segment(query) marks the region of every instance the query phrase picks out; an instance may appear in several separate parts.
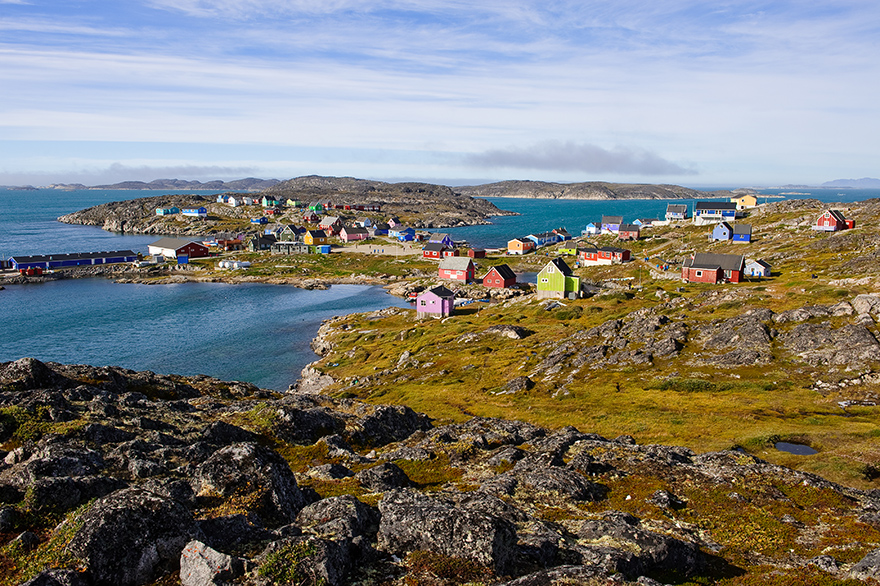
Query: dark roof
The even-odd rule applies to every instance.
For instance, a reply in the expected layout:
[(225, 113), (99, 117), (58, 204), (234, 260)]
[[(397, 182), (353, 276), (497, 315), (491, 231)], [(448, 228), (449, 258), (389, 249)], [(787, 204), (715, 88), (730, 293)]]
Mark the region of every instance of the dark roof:
[(150, 244), (149, 246), (164, 248), (168, 248), (176, 250), (190, 244), (196, 244), (200, 246), (205, 246), (198, 242), (188, 239), (164, 237)]
[(314, 238), (326, 238), (326, 233), (322, 230), (309, 230), (308, 233)]
[(443, 298), (455, 298), (455, 293), (443, 286), (439, 285), (430, 289), (424, 292), (429, 292)]
[(352, 225), (353, 226), (344, 226), (343, 229), (348, 235), (355, 234), (368, 234), (367, 230), (361, 227)]
[(602, 247), (597, 250), (599, 250), (607, 252), (619, 253), (628, 252), (628, 250), (626, 249), (615, 247), (611, 247), (605, 246), (607, 247)]
[(736, 203), (732, 202), (697, 202), (695, 208), (697, 210), (736, 210)]
[(632, 231), (640, 231), (640, 227), (636, 225), (632, 224), (620, 224), (619, 229), (619, 231), (623, 232)]
[(555, 237), (554, 238), (558, 235), (554, 232), (542, 232), (540, 233), (533, 233), (528, 235), (527, 238), (533, 236), (540, 239)]
[(827, 210), (834, 218), (840, 222), (846, 222), (845, 218), (842, 213), (838, 210)]
[(562, 273), (566, 276), (571, 276), (572, 272), (571, 268), (560, 258), (554, 258), (547, 264), (552, 264)]
[(758, 264), (764, 267), (765, 268), (771, 268), (771, 265), (765, 261), (760, 259), (756, 260), (753, 260), (748, 262), (747, 264), (751, 264), (753, 263)]
[(103, 258), (118, 257), (127, 257), (138, 256), (132, 250), (121, 250), (119, 251), (107, 251), (43, 255), (36, 255), (28, 256), (14, 255), (8, 258), (15, 261), (20, 264), (36, 262), (57, 261)]
[(725, 227), (728, 231), (732, 230), (731, 226), (729, 223), (725, 222), (718, 222), (720, 223), (716, 224), (715, 228), (721, 226)]
[(667, 204), (667, 213), (685, 213), (689, 210), (687, 204)]
[(601, 222), (603, 224), (609, 223), (610, 224), (620, 224), (623, 220), (623, 216), (607, 216), (603, 215)]
[(687, 259), (684, 263), (684, 267), (699, 268), (721, 268), (726, 271), (731, 270), (741, 270), (744, 265), (744, 257), (741, 255), (717, 254), (713, 253), (696, 253), (693, 259)]
[(735, 224), (733, 227), (733, 234), (738, 235), (751, 235), (752, 231), (752, 226), (749, 224)]
[(597, 252), (599, 250), (595, 247), (578, 247), (577, 250), (578, 252), (593, 253)]
[(502, 264), (491, 268), (489, 272), (494, 268), (499, 275), (502, 279), (507, 280), (513, 278), (515, 280), (516, 276), (512, 269), (506, 264)]
[(430, 243), (431, 242), (438, 242), (444, 239), (449, 238), (449, 235), (445, 233), (432, 233), (429, 238)]
[(391, 227), (386, 223), (374, 223), (372, 227), (375, 229), (380, 230), (387, 230)]
[(439, 242), (430, 242), (424, 246), (422, 250), (432, 251), (436, 251), (440, 252), (448, 249), (447, 246)]

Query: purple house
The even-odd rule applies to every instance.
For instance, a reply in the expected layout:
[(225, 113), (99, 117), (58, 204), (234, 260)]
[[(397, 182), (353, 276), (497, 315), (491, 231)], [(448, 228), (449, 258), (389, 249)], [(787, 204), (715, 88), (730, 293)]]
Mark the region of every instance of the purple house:
[(420, 293), (416, 300), (417, 317), (421, 318), (428, 317), (433, 317), (437, 318), (451, 316), (454, 310), (454, 304), (455, 294), (444, 286), (438, 286)]

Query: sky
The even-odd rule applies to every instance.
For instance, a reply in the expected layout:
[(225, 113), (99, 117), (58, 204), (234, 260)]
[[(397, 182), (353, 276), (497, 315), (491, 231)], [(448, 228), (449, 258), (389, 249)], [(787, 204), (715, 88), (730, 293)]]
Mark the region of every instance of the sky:
[(566, 182), (603, 181), (737, 187), (820, 183), (839, 178), (880, 177), (880, 4), (873, 0), (756, 1), (654, 0), (371, 0), (0, 0), (0, 185), (98, 184), (165, 178), (206, 180), (252, 177), (283, 179), (314, 174), (398, 181), (419, 180), (458, 186), (512, 179)]

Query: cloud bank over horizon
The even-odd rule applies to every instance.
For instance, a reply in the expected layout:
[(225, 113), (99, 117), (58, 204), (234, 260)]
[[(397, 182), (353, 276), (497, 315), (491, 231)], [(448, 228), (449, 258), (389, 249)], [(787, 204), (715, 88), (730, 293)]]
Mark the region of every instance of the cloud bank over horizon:
[(880, 108), (874, 96), (880, 88), (880, 5), (862, 0), (821, 0), (817, 3), (731, 1), (717, 6), (691, 0), (634, 1), (494, 0), (475, 4), (457, 0), (330, 0), (320, 3), (297, 0), (95, 0), (79, 5), (0, 0), (0, 84), (5, 89), (0, 111), (0, 177), (50, 177), (66, 183), (91, 170), (179, 168), (194, 175), (211, 168), (248, 169), (258, 177), (290, 177), (307, 174), (460, 178), (492, 171), (496, 179), (647, 181), (725, 183), (818, 183), (838, 176), (878, 176)]

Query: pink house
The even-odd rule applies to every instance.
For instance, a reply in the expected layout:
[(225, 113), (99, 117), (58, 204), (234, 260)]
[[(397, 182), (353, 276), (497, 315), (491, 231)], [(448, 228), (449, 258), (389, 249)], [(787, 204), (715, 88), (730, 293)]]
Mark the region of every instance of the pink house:
[(353, 241), (364, 240), (368, 238), (369, 234), (367, 230), (363, 228), (355, 226), (344, 226), (340, 232), (339, 237), (344, 242), (349, 242)]
[(428, 317), (433, 317), (438, 318), (453, 315), (455, 294), (448, 289), (442, 286), (438, 286), (421, 293), (416, 299), (416, 303), (417, 317), (421, 318)]

